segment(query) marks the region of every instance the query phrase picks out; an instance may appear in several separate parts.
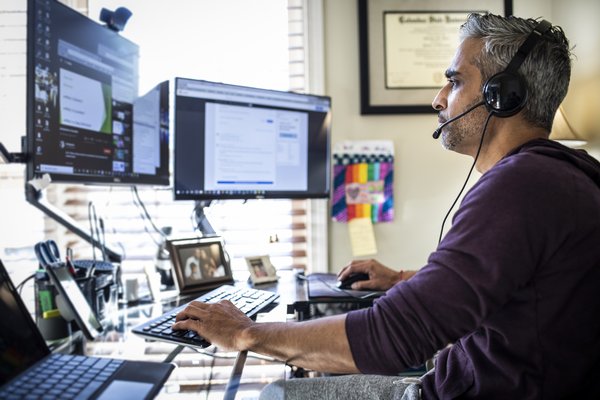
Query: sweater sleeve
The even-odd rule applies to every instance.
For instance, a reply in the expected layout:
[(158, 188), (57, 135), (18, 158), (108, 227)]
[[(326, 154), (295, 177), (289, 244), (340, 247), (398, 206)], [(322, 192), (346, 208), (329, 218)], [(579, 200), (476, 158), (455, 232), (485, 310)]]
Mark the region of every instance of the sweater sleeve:
[(436, 250), (430, 256), (426, 265), (412, 278), (393, 287), (370, 308), (349, 313), (346, 320), (346, 330), (355, 363), (362, 373), (396, 374), (412, 366), (420, 365), (438, 350), (480, 327), (485, 318), (504, 305), (518, 286), (524, 285), (532, 274), (540, 254), (538, 250), (543, 242), (543, 227), (536, 226), (537, 235), (530, 232), (528, 222), (543, 220), (544, 209), (526, 201), (544, 193), (533, 193), (545, 182), (531, 182), (541, 175), (523, 176), (509, 164), (492, 169), (480, 179), (465, 197), (453, 220), (453, 225)]

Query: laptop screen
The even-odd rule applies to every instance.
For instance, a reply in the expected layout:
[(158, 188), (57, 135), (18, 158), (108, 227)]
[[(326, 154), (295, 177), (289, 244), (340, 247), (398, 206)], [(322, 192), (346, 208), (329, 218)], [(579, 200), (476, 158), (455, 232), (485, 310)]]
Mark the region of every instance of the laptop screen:
[(32, 318), (17, 292), (4, 266), (0, 259), (0, 385), (3, 385), (11, 379), (50, 353), (48, 348)]

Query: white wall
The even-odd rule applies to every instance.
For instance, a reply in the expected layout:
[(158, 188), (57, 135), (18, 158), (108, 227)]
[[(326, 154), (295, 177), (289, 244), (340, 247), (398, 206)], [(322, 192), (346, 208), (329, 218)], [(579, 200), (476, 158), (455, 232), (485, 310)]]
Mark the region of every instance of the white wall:
[[(393, 115), (386, 116), (360, 115), (359, 64), (357, 10), (356, 0), (324, 0), (325, 23), (326, 91), (333, 99), (333, 143), (346, 140), (381, 139), (394, 141), (396, 154), (394, 174), (395, 220), (391, 223), (375, 224), (375, 230), (378, 252), (374, 257), (389, 266), (398, 269), (420, 268), (436, 245), (442, 220), (464, 181), (473, 159), (446, 151), (430, 136), (437, 125), (437, 116), (433, 114)], [(335, 222), (330, 222), (330, 269), (335, 272), (352, 259), (347, 225)], [(553, 22), (553, 3), (540, 0), (514, 0), (514, 14), (523, 17), (542, 17)], [(579, 7), (579, 3), (600, 3), (596, 0), (577, 0), (567, 1), (554, 0), (565, 22), (570, 11), (584, 7), (580, 12), (585, 13), (585, 6)], [(600, 30), (596, 24), (589, 23), (585, 28), (579, 27), (586, 37), (598, 37)], [(600, 14), (596, 11), (595, 18)], [(446, 228), (451, 224), (447, 221)]]

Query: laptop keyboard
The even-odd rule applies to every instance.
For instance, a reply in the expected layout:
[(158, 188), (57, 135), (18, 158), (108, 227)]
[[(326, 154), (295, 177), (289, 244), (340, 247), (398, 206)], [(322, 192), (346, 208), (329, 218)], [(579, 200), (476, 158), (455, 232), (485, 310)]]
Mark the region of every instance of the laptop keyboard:
[[(208, 303), (214, 303), (226, 299), (230, 301), (249, 317), (253, 316), (270, 304), (274, 302), (279, 296), (275, 293), (263, 290), (248, 288), (239, 288), (229, 285), (223, 285), (197, 298), (196, 301)], [(175, 321), (176, 314), (187, 306), (187, 303), (159, 317), (149, 321), (132, 329), (132, 332), (155, 339), (202, 347), (209, 347), (210, 343), (193, 331), (179, 330), (173, 330), (171, 327)]]
[(109, 379), (122, 364), (123, 360), (72, 355), (53, 354), (1, 388), (0, 393), (0, 399), (74, 399), (88, 399)]

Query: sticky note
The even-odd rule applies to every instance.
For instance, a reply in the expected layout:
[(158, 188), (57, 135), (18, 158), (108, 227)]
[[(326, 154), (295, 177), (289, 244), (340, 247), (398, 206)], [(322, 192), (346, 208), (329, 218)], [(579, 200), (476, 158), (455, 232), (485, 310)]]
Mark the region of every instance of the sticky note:
[(354, 257), (376, 254), (377, 250), (373, 226), (371, 218), (354, 218), (348, 222), (348, 227), (352, 249), (352, 253)]

